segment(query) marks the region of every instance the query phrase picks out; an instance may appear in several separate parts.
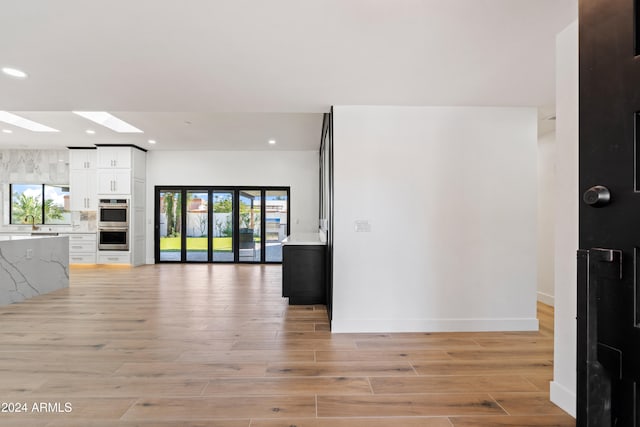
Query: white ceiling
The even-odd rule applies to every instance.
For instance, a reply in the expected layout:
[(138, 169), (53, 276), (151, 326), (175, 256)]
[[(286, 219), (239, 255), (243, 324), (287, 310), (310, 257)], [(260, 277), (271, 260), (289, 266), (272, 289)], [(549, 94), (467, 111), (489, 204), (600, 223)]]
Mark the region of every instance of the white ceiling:
[[(317, 149), (322, 115), (332, 105), (467, 105), (546, 106), (554, 104), (554, 59), (555, 35), (577, 17), (577, 0), (134, 0), (25, 0), (3, 3), (0, 18), (0, 66), (12, 66), (30, 73), (26, 81), (0, 76), (0, 110), (15, 112), (61, 130), (59, 134), (37, 134), (13, 128), (14, 134), (0, 134), (0, 147), (90, 145), (94, 143), (134, 143), (155, 149)], [(123, 135), (99, 128), (71, 114), (70, 110), (105, 110), (146, 131), (144, 135)], [(265, 144), (270, 137), (279, 140), (275, 148)], [(159, 142), (153, 148), (144, 142), (151, 137)], [(83, 133), (88, 127), (100, 132), (93, 136)]]

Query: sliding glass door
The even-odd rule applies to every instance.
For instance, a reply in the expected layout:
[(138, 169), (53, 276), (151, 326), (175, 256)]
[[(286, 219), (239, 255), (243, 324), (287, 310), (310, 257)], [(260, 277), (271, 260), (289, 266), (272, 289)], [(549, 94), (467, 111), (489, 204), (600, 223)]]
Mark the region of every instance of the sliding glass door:
[(209, 214), (208, 207), (209, 195), (208, 191), (186, 190), (186, 199), (186, 261), (192, 261), (205, 262), (209, 260), (208, 253), (209, 255)]
[(239, 208), (238, 212), (239, 234), (239, 261), (257, 262), (261, 262), (261, 237), (262, 221), (261, 217), (262, 207), (262, 203), (261, 190), (249, 189), (239, 191)]
[(234, 239), (234, 191), (219, 191), (213, 190), (213, 209), (212, 213), (213, 225), (213, 262), (235, 262), (233, 247)]
[(188, 187), (166, 186), (156, 188), (155, 253), (157, 262), (246, 262), (251, 263), (282, 262), (281, 240), (289, 234), (289, 188), (257, 187)]
[(265, 190), (265, 261), (270, 262), (282, 262), (282, 248), (281, 243), (288, 233), (288, 191), (284, 190)]
[(163, 261), (180, 261), (182, 250), (181, 228), (182, 220), (181, 210), (182, 192), (173, 190), (159, 190), (156, 204), (156, 231), (158, 235), (156, 239), (156, 246), (158, 249), (156, 259)]

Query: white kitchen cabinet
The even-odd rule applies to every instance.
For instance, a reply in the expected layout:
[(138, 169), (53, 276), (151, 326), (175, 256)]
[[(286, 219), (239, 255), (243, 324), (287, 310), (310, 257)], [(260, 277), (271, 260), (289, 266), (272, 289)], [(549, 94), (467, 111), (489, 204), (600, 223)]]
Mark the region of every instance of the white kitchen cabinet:
[[(128, 251), (98, 251), (97, 260), (98, 264), (124, 264), (139, 265), (146, 262), (146, 225), (144, 221), (145, 216), (146, 156), (146, 150), (132, 145), (123, 146), (97, 145), (97, 187), (98, 199), (107, 198), (120, 198), (129, 200), (130, 216), (129, 231), (130, 243)], [(143, 220), (138, 220), (139, 216)]]
[(75, 170), (71, 169), (70, 172), (70, 211), (93, 211), (97, 210), (97, 195), (96, 172), (95, 170), (82, 169)]
[(74, 233), (72, 234), (60, 234), (68, 236), (69, 240), (69, 260), (70, 264), (96, 264), (97, 242), (96, 233)]
[(125, 170), (120, 171), (110, 170), (104, 170), (102, 169), (97, 171), (97, 187), (99, 195), (131, 195), (131, 170)]
[(96, 170), (97, 151), (96, 149), (69, 149), (69, 166), (70, 170)]
[(97, 152), (97, 169), (130, 169), (132, 166), (132, 148), (124, 146), (120, 147), (104, 146), (99, 146)]

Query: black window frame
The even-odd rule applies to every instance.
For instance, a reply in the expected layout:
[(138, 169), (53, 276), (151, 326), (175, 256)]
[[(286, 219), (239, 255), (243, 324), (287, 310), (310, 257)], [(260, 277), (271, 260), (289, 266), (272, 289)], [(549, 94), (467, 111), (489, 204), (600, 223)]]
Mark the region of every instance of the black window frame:
[[(60, 187), (65, 187), (69, 188), (69, 196), (71, 192), (69, 184), (33, 183), (10, 183), (9, 186), (8, 205), (9, 203), (9, 225), (31, 225), (33, 224), (27, 223), (13, 223), (13, 185), (22, 185), (41, 186), (42, 201), (41, 202), (41, 214), (42, 222), (35, 222), (35, 220), (33, 225), (40, 225), (66, 226), (71, 225), (71, 221), (68, 223), (46, 223), (45, 206), (45, 186)], [(70, 210), (65, 212), (71, 212)]]

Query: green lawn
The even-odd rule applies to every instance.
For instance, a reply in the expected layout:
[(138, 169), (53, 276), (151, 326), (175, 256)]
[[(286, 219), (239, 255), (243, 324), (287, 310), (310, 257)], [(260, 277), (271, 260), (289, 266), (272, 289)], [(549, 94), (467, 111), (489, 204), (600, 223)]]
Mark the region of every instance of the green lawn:
[[(160, 242), (160, 251), (180, 251), (180, 237), (161, 237)], [(187, 248), (191, 251), (207, 251), (207, 237), (187, 237)], [(232, 250), (232, 237), (217, 237), (213, 239), (213, 250), (227, 252)]]

